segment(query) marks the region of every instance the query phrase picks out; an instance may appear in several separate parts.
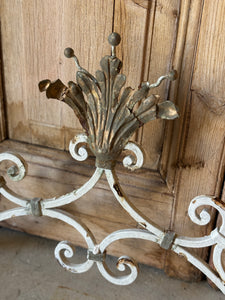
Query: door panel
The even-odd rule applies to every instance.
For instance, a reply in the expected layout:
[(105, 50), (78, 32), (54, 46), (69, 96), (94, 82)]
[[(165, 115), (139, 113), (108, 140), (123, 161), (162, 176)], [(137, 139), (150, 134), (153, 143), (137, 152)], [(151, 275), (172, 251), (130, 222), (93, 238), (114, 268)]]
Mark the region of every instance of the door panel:
[[(212, 222), (206, 226), (199, 226), (192, 224), (187, 215), (187, 211), (190, 200), (197, 195), (205, 194), (220, 197), (224, 176), (224, 154), (225, 124), (224, 113), (221, 101), (222, 96), (222, 83), (224, 80), (224, 69), (225, 53), (223, 49), (225, 40), (224, 22), (225, 4), (221, 1), (212, 2), (207, 0), (202, 3), (198, 14), (200, 18), (199, 24), (194, 28), (194, 19), (190, 16), (194, 15), (192, 8), (197, 12), (195, 0), (190, 7), (189, 27), (192, 32), (187, 31), (187, 35), (185, 49), (183, 57), (183, 61), (184, 72), (188, 72), (190, 61), (190, 48), (194, 46), (190, 42), (189, 37), (194, 34), (197, 40), (193, 62), (191, 70), (188, 92), (184, 95), (185, 81), (181, 76), (180, 86), (178, 89), (178, 99), (180, 102), (183, 95), (187, 96), (185, 110), (182, 114), (183, 116), (183, 124), (178, 158), (176, 163), (175, 192), (174, 211), (172, 219), (172, 229), (177, 232), (185, 235), (196, 236), (202, 236), (208, 234), (214, 226), (214, 217), (215, 212), (211, 210)], [(168, 252), (166, 263), (168, 267), (167, 273), (174, 276), (182, 276), (183, 278), (197, 280), (201, 276), (197, 270), (193, 267), (188, 267), (182, 258), (175, 260), (173, 254)], [(194, 251), (205, 259), (208, 257), (208, 249), (201, 249)]]
[(81, 65), (93, 73), (99, 68), (99, 60), (109, 49), (106, 41), (108, 34), (112, 29), (113, 4), (111, 0), (94, 2), (90, 1), (57, 1), (50, 0), (46, 1), (13, 1), (14, 7), (12, 12), (12, 1), (1, 1), (2, 37), (6, 95), (7, 101), (8, 128), (9, 138), (64, 150), (69, 145), (65, 145), (67, 128), (73, 132), (70, 137), (71, 139), (77, 131), (81, 131), (80, 125), (73, 112), (64, 105), (52, 99), (46, 100), (45, 95), (40, 93), (38, 89), (38, 81), (47, 78), (54, 80), (60, 77), (62, 81), (66, 83), (71, 80), (75, 80), (75, 65), (73, 61), (65, 58), (63, 52), (66, 47), (70, 46), (74, 48), (76, 54), (80, 59)]
[[(224, 89), (223, 85), (224, 71), (224, 22), (225, 5), (221, 0), (216, 2), (191, 0), (101, 0), (97, 1), (79, 0), (10, 0), (1, 0), (0, 5), (2, 51), (5, 98), (0, 96), (2, 116), (1, 121), (1, 140), (5, 139), (5, 126), (9, 137), (0, 144), (0, 152), (14, 149), (28, 161), (29, 167), (28, 174), (24, 181), (12, 186), (19, 192), (30, 198), (39, 196), (48, 197), (68, 192), (84, 183), (94, 170), (94, 159), (92, 158), (82, 164), (74, 161), (66, 152), (70, 139), (76, 134), (82, 131), (80, 124), (69, 107), (58, 101), (48, 99), (38, 91), (38, 81), (47, 78), (53, 80), (60, 78), (65, 84), (71, 80), (75, 81), (76, 68), (73, 61), (64, 57), (63, 52), (65, 47), (72, 47), (82, 66), (94, 75), (98, 68), (101, 57), (111, 53), (107, 38), (113, 29), (121, 34), (122, 40), (117, 50), (117, 55), (123, 62), (122, 72), (127, 76), (127, 85), (137, 89), (141, 82), (147, 80), (152, 83), (173, 68), (177, 69), (179, 76), (175, 83), (164, 82), (155, 92), (159, 94), (163, 100), (170, 99), (178, 105), (180, 112), (180, 119), (170, 122), (159, 120), (151, 122), (136, 133), (133, 139), (142, 144), (146, 154), (144, 169), (131, 174), (123, 169), (119, 162), (117, 168), (122, 186), (137, 207), (156, 223), (166, 230), (169, 229), (183, 235), (202, 236), (212, 228), (215, 217), (212, 218), (212, 223), (205, 227), (193, 225), (187, 217), (187, 210), (191, 199), (200, 194), (212, 194), (218, 196), (223, 182), (224, 156)], [(64, 208), (87, 223), (96, 235), (99, 241), (114, 230), (137, 225), (122, 211), (109, 191), (104, 178), (87, 197)], [(168, 274), (185, 279), (198, 279), (201, 275), (183, 259), (150, 243), (128, 241), (112, 246), (108, 252), (114, 255), (129, 254), (139, 261), (164, 269)], [(67, 239), (81, 246), (85, 246), (79, 235), (60, 223), (43, 218), (28, 217), (9, 220), (4, 225), (35, 234), (60, 240)], [(0, 202), (0, 209), (9, 208), (11, 204), (2, 198)], [(206, 259), (208, 253), (208, 249), (198, 250), (199, 255)], [(6, 118), (4, 118), (4, 105), (6, 109)], [(1, 174), (6, 166), (1, 167)]]

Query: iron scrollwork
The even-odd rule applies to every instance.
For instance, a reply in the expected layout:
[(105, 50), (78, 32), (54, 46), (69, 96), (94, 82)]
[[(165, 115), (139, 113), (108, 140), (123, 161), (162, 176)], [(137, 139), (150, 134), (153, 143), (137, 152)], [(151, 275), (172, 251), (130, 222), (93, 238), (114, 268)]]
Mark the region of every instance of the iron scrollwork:
[[(143, 82), (138, 90), (134, 91), (131, 87), (124, 87), (126, 82), (126, 76), (120, 73), (122, 63), (116, 56), (116, 47), (120, 42), (120, 36), (116, 33), (112, 33), (109, 37), (109, 42), (111, 46), (111, 55), (103, 57), (100, 63), (102, 69), (96, 72), (96, 78), (80, 66), (79, 62), (72, 49), (67, 47), (64, 53), (67, 58), (73, 58), (78, 69), (76, 76), (77, 83), (70, 81), (66, 87), (59, 79), (53, 82), (48, 79), (40, 82), (39, 87), (41, 92), (46, 92), (46, 96), (64, 102), (71, 107), (79, 120), (85, 132), (76, 136), (70, 142), (69, 149), (71, 156), (78, 161), (82, 161), (88, 158), (87, 145), (96, 158), (96, 170), (90, 179), (81, 187), (65, 195), (53, 198), (29, 200), (17, 195), (8, 188), (3, 177), (0, 178), (0, 194), (21, 207), (0, 212), (0, 221), (19, 216), (30, 215), (41, 215), (60, 220), (70, 225), (82, 235), (87, 245), (87, 261), (80, 264), (71, 263), (69, 258), (73, 257), (75, 251), (73, 245), (66, 241), (59, 242), (55, 250), (55, 256), (62, 267), (71, 272), (76, 273), (86, 272), (96, 263), (101, 274), (109, 281), (115, 284), (124, 285), (132, 283), (138, 275), (138, 266), (134, 260), (126, 256), (119, 257), (117, 265), (118, 270), (124, 271), (127, 266), (131, 272), (127, 275), (117, 276), (108, 268), (105, 258), (108, 245), (118, 240), (130, 238), (147, 240), (159, 244), (162, 248), (171, 250), (178, 254), (183, 256), (213, 281), (225, 295), (225, 273), (222, 261), (222, 253), (225, 247), (225, 211), (223, 203), (210, 197), (204, 196), (199, 196), (192, 200), (189, 207), (188, 213), (192, 221), (199, 225), (206, 225), (210, 220), (210, 214), (204, 209), (198, 215), (197, 207), (208, 205), (217, 209), (223, 220), (221, 227), (213, 230), (210, 235), (196, 238), (178, 236), (173, 233), (165, 232), (139, 211), (129, 200), (121, 188), (115, 172), (115, 164), (124, 149), (134, 154), (128, 155), (123, 159), (124, 166), (132, 170), (140, 168), (143, 164), (143, 153), (139, 146), (129, 140), (136, 130), (151, 120), (160, 119), (172, 120), (178, 117), (177, 109), (172, 101), (160, 101), (159, 96), (151, 93), (152, 89), (158, 86), (165, 79), (172, 80), (176, 79), (176, 71), (172, 70), (168, 75), (162, 76), (155, 83)], [(110, 188), (116, 199), (122, 207), (141, 227), (140, 229), (127, 229), (119, 230), (108, 235), (101, 243), (97, 244), (93, 233), (83, 224), (73, 216), (57, 208), (78, 200), (94, 187), (104, 173)], [(11, 160), (15, 165), (8, 170), (9, 177), (16, 182), (25, 176), (26, 170), (25, 162), (19, 156), (9, 153), (1, 153), (0, 162), (4, 160)], [(217, 273), (204, 261), (185, 249), (206, 247), (215, 245), (213, 260)]]

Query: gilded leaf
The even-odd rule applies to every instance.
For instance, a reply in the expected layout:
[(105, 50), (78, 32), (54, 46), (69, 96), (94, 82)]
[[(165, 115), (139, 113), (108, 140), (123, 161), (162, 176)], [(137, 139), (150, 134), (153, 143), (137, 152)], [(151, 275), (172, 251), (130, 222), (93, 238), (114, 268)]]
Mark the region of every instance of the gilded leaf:
[(123, 88), (126, 82), (126, 75), (119, 74), (123, 63), (115, 56), (106, 56), (101, 59), (100, 65), (102, 70), (96, 71), (96, 79), (80, 66), (77, 59), (76, 60), (79, 70), (76, 75), (77, 83), (70, 81), (67, 88), (59, 79), (52, 83), (48, 80), (40, 82), (39, 87), (40, 91), (46, 91), (47, 98), (54, 98), (62, 101), (66, 103), (73, 109), (81, 124), (87, 133), (89, 145), (96, 158), (96, 162), (98, 166), (106, 168), (111, 168), (130, 138), (137, 129), (146, 123), (157, 118), (166, 119), (173, 119), (178, 117), (177, 109), (171, 101), (167, 101), (159, 103), (159, 96), (155, 95), (149, 95), (150, 90), (155, 86), (158, 86), (163, 79), (168, 78), (168, 75), (160, 77), (157, 82), (151, 85), (148, 82), (142, 83), (141, 87), (136, 91), (129, 87)]
[(178, 117), (179, 116), (177, 110), (177, 109), (173, 102), (169, 101), (165, 101), (159, 104), (158, 105), (158, 118), (172, 120)]

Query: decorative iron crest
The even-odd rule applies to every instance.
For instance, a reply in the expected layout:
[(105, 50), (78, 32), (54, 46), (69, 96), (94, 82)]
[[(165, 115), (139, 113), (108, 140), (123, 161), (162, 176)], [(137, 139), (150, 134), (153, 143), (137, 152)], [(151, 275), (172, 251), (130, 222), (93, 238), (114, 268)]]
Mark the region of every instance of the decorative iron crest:
[(100, 65), (102, 70), (98, 70), (95, 77), (81, 67), (77, 58), (72, 48), (66, 48), (64, 53), (67, 58), (74, 58), (76, 64), (78, 68), (76, 75), (77, 84), (72, 81), (68, 82), (68, 87), (63, 84), (60, 79), (53, 82), (47, 79), (40, 82), (39, 87), (40, 91), (46, 91), (46, 97), (61, 100), (71, 107), (78, 118), (87, 135), (87, 141), (91, 150), (96, 157), (96, 166), (101, 168), (112, 169), (115, 163), (128, 141), (136, 130), (148, 122), (157, 118), (170, 120), (178, 117), (177, 110), (173, 102), (169, 101), (159, 102), (159, 96), (154, 94), (149, 93), (154, 87), (159, 86), (163, 79), (175, 80), (176, 76), (176, 71), (171, 71), (168, 75), (160, 77), (156, 83), (143, 82), (137, 92), (130, 87), (123, 88), (126, 82), (126, 76), (120, 73), (122, 66), (122, 62), (115, 56), (115, 47), (120, 43), (120, 36), (116, 33), (112, 33), (108, 40), (112, 47), (112, 52), (111, 56), (106, 56), (101, 59)]
[[(151, 120), (159, 118), (164, 119), (175, 119), (178, 115), (177, 110), (174, 104), (169, 101), (159, 102), (159, 97), (150, 93), (151, 89), (157, 86), (165, 79), (174, 80), (177, 72), (173, 71), (167, 75), (160, 77), (155, 84), (142, 83), (138, 90), (134, 91), (129, 87), (123, 89), (126, 79), (125, 75), (119, 74), (122, 64), (115, 54), (115, 47), (120, 43), (120, 35), (113, 33), (108, 37), (112, 48), (111, 56), (105, 56), (101, 61), (102, 71), (97, 71), (96, 78), (81, 67), (77, 58), (70, 47), (65, 50), (66, 57), (73, 57), (78, 68), (77, 76), (77, 83), (69, 82), (67, 87), (59, 79), (54, 82), (46, 80), (39, 82), (39, 89), (46, 92), (47, 97), (60, 100), (68, 104), (74, 111), (86, 133), (77, 135), (70, 143), (69, 150), (73, 158), (77, 160), (84, 160), (88, 157), (88, 153), (82, 143), (88, 143), (96, 158), (96, 169), (91, 178), (79, 188), (67, 194), (47, 199), (36, 198), (32, 199), (27, 199), (14, 193), (7, 185), (5, 179), (0, 176), (0, 194), (18, 206), (14, 208), (0, 212), (0, 221), (21, 216), (31, 215), (37, 217), (46, 216), (50, 218), (57, 219), (71, 226), (81, 234), (87, 245), (87, 261), (76, 264), (67, 259), (74, 256), (74, 247), (67, 241), (62, 241), (55, 247), (55, 256), (62, 267), (73, 273), (80, 273), (88, 271), (95, 263), (103, 276), (112, 283), (120, 285), (127, 285), (133, 282), (138, 274), (138, 266), (132, 258), (122, 255), (118, 260), (117, 269), (122, 272), (128, 267), (129, 272), (119, 276), (110, 270), (106, 262), (107, 248), (116, 241), (123, 239), (142, 239), (156, 243), (164, 249), (172, 251), (184, 257), (202, 272), (225, 294), (225, 271), (222, 259), (225, 246), (225, 204), (213, 197), (203, 196), (196, 197), (189, 203), (188, 214), (191, 220), (202, 227), (210, 222), (210, 214), (205, 210), (205, 206), (214, 207), (222, 217), (222, 225), (214, 229), (210, 234), (203, 237), (191, 237), (179, 236), (172, 232), (167, 232), (152, 222), (132, 204), (121, 188), (114, 169), (115, 163), (123, 149), (132, 151), (136, 157), (135, 162), (129, 154), (123, 161), (124, 166), (132, 170), (139, 168), (143, 165), (143, 155), (141, 149), (134, 143), (128, 141), (136, 129)], [(94, 187), (104, 173), (110, 188), (119, 204), (136, 222), (140, 228), (127, 228), (112, 232), (97, 244), (93, 233), (78, 218), (59, 208), (60, 207), (76, 201), (82, 197)], [(0, 154), (0, 162), (10, 160), (14, 165), (8, 169), (8, 175), (11, 180), (16, 181), (22, 180), (26, 174), (26, 164), (20, 156), (6, 152)], [(217, 272), (203, 260), (185, 248), (200, 248), (214, 246), (213, 263)]]

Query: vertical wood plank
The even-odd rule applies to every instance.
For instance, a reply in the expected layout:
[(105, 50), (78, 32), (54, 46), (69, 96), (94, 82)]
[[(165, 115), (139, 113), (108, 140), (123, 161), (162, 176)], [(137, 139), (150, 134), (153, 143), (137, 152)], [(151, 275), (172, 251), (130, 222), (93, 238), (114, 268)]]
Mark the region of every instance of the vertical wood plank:
[[(177, 25), (179, 6), (179, 1), (177, 0), (167, 1), (169, 0), (164, 0), (162, 1), (157, 1), (153, 27), (153, 33), (150, 52), (146, 55), (146, 64), (148, 64), (148, 72), (146, 72), (147, 77), (146, 79), (150, 82), (155, 82), (157, 78), (168, 73), (172, 67), (172, 58), (177, 32)], [(143, 130), (141, 141), (144, 149), (146, 149), (146, 167), (153, 169), (157, 168), (158, 170), (161, 155), (164, 136), (164, 130), (165, 122), (161, 120), (157, 120), (146, 124)], [(167, 100), (168, 94), (169, 82), (167, 81), (161, 84), (161, 86), (154, 90), (153, 93), (159, 94), (162, 100)]]
[[(5, 63), (7, 99), (7, 113), (9, 117), (9, 138), (61, 149), (65, 149), (73, 135), (82, 129), (72, 111), (61, 102), (51, 99), (46, 99), (45, 93), (40, 93), (37, 86), (39, 81), (47, 78), (54, 80), (60, 77), (66, 83), (71, 80), (75, 80), (76, 69), (73, 60), (66, 59), (63, 54), (65, 47), (72, 46), (78, 56), (83, 67), (94, 73), (99, 67), (100, 57), (111, 52), (107, 42), (107, 36), (112, 32), (113, 4), (112, 0), (94, 2), (92, 1), (70, 0), (60, 1), (62, 0), (32, 1), (25, 0), (19, 1), (3, 1), (1, 3), (1, 15), (3, 27), (2, 33), (3, 39), (3, 54)], [(12, 13), (12, 5), (16, 14)]]
[[(122, 72), (127, 76), (127, 80), (126, 85), (131, 87), (137, 89), (143, 79), (143, 72), (142, 68), (145, 69), (146, 65), (144, 48), (147, 46), (146, 43), (148, 40), (148, 48), (150, 47), (151, 39), (151, 32), (146, 32), (146, 28), (148, 29), (149, 23), (153, 21), (155, 1), (149, 1), (115, 0), (114, 30), (121, 34), (121, 43), (118, 47), (117, 52), (117, 56), (123, 61), (123, 65)], [(146, 38), (146, 33), (149, 35)], [(145, 67), (142, 67), (144, 63)]]
[[(2, 142), (7, 136), (7, 121), (5, 111), (5, 103), (6, 99), (4, 97), (4, 87), (3, 85), (4, 81), (3, 66), (2, 55), (2, 51), (1, 36), (0, 37), (0, 142)], [(0, 33), (1, 35), (1, 30), (0, 29)]]
[(39, 91), (38, 86), (38, 82), (43, 79), (48, 78), (55, 80), (59, 75), (60, 66), (59, 62), (59, 49), (61, 45), (62, 33), (62, 14), (63, 2), (58, 0), (54, 1), (50, 0), (42, 1), (29, 1), (23, 0), (22, 10), (23, 14), (23, 31), (21, 34), (23, 39), (25, 60), (26, 60), (25, 65), (20, 68), (24, 68), (25, 76), (22, 88), (25, 90), (27, 102), (28, 120), (45, 124), (60, 126), (60, 115), (61, 107), (60, 103), (52, 99), (42, 99), (43, 95)]
[(57, 0), (55, 1), (50, 0), (44, 1), (30, 1), (22, 0), (23, 26), (23, 31), (21, 34), (23, 40), (25, 61), (24, 65), (20, 67), (24, 69), (25, 77), (21, 87), (24, 91), (26, 103), (27, 119), (31, 133), (31, 143), (54, 147), (54, 148), (63, 149), (64, 139), (64, 131), (60, 129), (61, 103), (52, 99), (46, 99), (39, 91), (38, 86), (38, 82), (43, 79), (48, 78), (54, 80), (58, 78), (60, 68), (59, 59), (59, 49), (61, 44), (62, 34), (62, 1)]
[[(75, 74), (77, 70), (73, 60), (65, 58), (63, 54), (65, 47), (72, 47), (82, 67), (95, 76), (95, 72), (100, 69), (100, 61), (102, 57), (111, 53), (111, 49), (108, 43), (108, 37), (112, 30), (113, 10), (113, 1), (111, 0), (92, 1), (84, 0), (75, 0), (77, 1), (64, 0), (62, 16), (62, 39), (59, 51), (60, 51), (59, 62), (61, 65), (59, 76), (66, 83), (71, 80), (76, 81), (76, 77)], [(71, 128), (65, 138), (65, 143), (64, 147), (68, 149), (68, 142), (78, 130), (82, 131), (82, 129), (79, 122), (70, 108), (65, 105), (61, 104), (62, 110), (61, 121), (60, 126), (63, 128)]]
[[(11, 1), (0, 1), (0, 10), (2, 42), (2, 48), (4, 65), (5, 87), (7, 103), (6, 110), (8, 118), (8, 133), (10, 138), (24, 141), (31, 142), (31, 138), (30, 129), (28, 125), (27, 111), (25, 78), (26, 76), (24, 67), (26, 64), (26, 60), (24, 51), (23, 20), (22, 1), (13, 0)], [(12, 14), (12, 8), (13, 6), (13, 13)]]
[[(177, 9), (178, 4), (177, 0), (170, 1), (164, 0), (156, 4), (156, 1), (137, 1), (125, 0), (127, 1), (116, 0), (115, 5), (115, 14), (114, 29), (122, 34), (122, 42), (117, 55), (122, 58), (124, 66), (123, 71), (127, 76), (127, 83), (136, 89), (140, 84), (141, 81), (147, 81), (155, 82), (158, 77), (168, 72), (171, 66), (171, 60), (173, 48), (173, 42), (176, 32)], [(142, 143), (144, 149), (146, 149), (146, 154), (145, 167), (157, 170), (161, 153), (163, 139), (164, 125), (163, 121), (158, 120), (145, 125), (143, 132), (142, 137), (138, 138)], [(157, 91), (163, 98), (167, 97), (167, 85), (163, 84)]]
[(216, 115), (224, 114), (225, 110), (224, 80), (225, 76), (225, 17), (224, 19), (225, 12), (225, 1), (216, 1), (213, 4), (210, 0), (206, 0), (204, 6), (204, 11), (199, 40), (198, 50), (197, 54), (192, 86), (191, 87), (208, 108), (211, 111)]
[[(210, 111), (217, 115), (224, 115), (225, 112), (224, 107), (225, 102), (224, 89), (225, 63), (224, 45), (225, 39), (225, 31), (224, 33), (225, 23), (224, 17), (225, 9), (225, 4), (216, 2), (212, 9), (211, 5), (208, 0), (205, 3), (205, 9), (207, 12), (207, 20), (214, 30), (213, 36), (211, 33), (210, 27), (204, 26), (199, 39), (199, 48), (202, 51), (197, 53), (196, 66), (193, 79), (192, 88), (198, 96), (200, 101), (203, 101)], [(224, 148), (219, 173), (220, 174), (219, 178), (218, 187), (216, 193), (217, 195), (221, 194), (221, 197), (224, 201), (224, 182), (225, 154), (225, 150)], [(213, 266), (213, 259), (212, 259), (214, 248), (213, 246), (211, 250), (210, 261), (212, 268)], [(221, 226), (221, 217), (219, 216), (216, 226)], [(214, 287), (216, 287), (210, 281), (208, 282)], [(223, 190), (220, 189), (223, 184)], [(203, 80), (203, 84), (199, 84), (202, 82)]]
[[(114, 27), (114, 31), (120, 33), (121, 37), (121, 43), (117, 50), (117, 56), (122, 60), (123, 64), (122, 72), (126, 75), (126, 86), (130, 86), (134, 89), (137, 90), (141, 82), (147, 79), (146, 73), (148, 69), (148, 56), (151, 50), (152, 35), (156, 1), (141, 0), (115, 0)], [(138, 130), (131, 139), (140, 141)], [(145, 164), (146, 166), (146, 159)]]
[[(191, 82), (195, 59), (199, 28), (201, 23), (201, 16), (203, 4), (203, 1), (193, 2), (189, 0), (185, 1), (181, 1), (179, 26), (178, 27), (178, 35), (174, 58), (174, 67), (178, 70), (179, 74), (178, 80), (175, 83), (174, 88), (170, 91), (172, 95), (176, 96), (176, 104), (178, 105), (180, 112), (180, 118), (173, 123), (175, 124), (168, 124), (168, 131), (172, 129), (171, 143), (169, 142), (168, 137), (164, 143), (163, 153), (161, 163), (161, 170), (166, 178), (167, 184), (170, 190), (176, 193), (175, 187), (177, 190), (180, 183), (179, 181), (181, 168), (177, 167), (179, 160), (184, 148), (184, 143), (186, 140), (186, 127), (189, 123), (190, 86)], [(199, 279), (199, 273), (190, 264), (185, 261), (183, 257), (179, 257), (171, 252), (167, 252), (165, 263), (165, 272), (169, 275), (175, 277), (180, 277), (187, 280), (195, 280), (197, 275)], [(171, 214), (171, 220), (170, 229), (175, 231), (174, 221), (177, 211), (177, 199), (175, 196), (173, 208)], [(184, 216), (187, 215), (187, 208), (191, 199), (187, 200)], [(185, 223), (188, 227), (191, 223), (191, 221)], [(170, 148), (174, 150), (170, 151), (168, 157), (168, 152)], [(180, 213), (181, 223), (183, 222), (181, 214)], [(186, 233), (191, 236), (191, 231)], [(183, 199), (181, 200), (184, 206)]]
[[(193, 64), (193, 59), (195, 51), (195, 47), (198, 36), (196, 35), (196, 31), (199, 26), (200, 12), (202, 6), (201, 1), (196, 5), (194, 10), (192, 9), (191, 0), (185, 0), (180, 2), (180, 6), (178, 14), (179, 15), (179, 19), (177, 31), (177, 38), (176, 40), (172, 64), (174, 69), (177, 70), (178, 76), (177, 80), (170, 86), (169, 98), (174, 100), (179, 108), (179, 118), (171, 122), (166, 122), (165, 127), (165, 134), (163, 144), (162, 155), (160, 161), (160, 173), (166, 180), (169, 190), (173, 191), (174, 179), (176, 168), (174, 167), (178, 153), (179, 143), (182, 133), (182, 125), (185, 118), (185, 105), (188, 93), (189, 93), (189, 87), (192, 74)], [(188, 47), (187, 45), (192, 45)]]
[[(123, 62), (122, 72), (127, 76), (127, 81), (126, 85), (131, 87), (137, 89), (142, 81), (147, 80), (147, 76), (149, 65), (149, 55), (151, 51), (152, 37), (155, 11), (156, 1), (150, 1), (116, 0), (115, 3), (114, 26), (114, 31), (120, 33), (122, 39), (117, 51), (117, 55)], [(153, 163), (156, 167), (151, 167), (156, 169), (157, 164)], [(145, 160), (145, 166), (149, 159)], [(153, 151), (152, 156), (156, 153)], [(148, 153), (151, 151), (149, 148)], [(154, 145), (154, 140), (152, 142)]]
[[(223, 78), (225, 53), (221, 48), (225, 41), (225, 34), (221, 34), (224, 30), (224, 20), (225, 6), (223, 2), (219, 2), (213, 3), (209, 1), (204, 2), (202, 18), (196, 58), (193, 70), (193, 77), (191, 85), (189, 80), (189, 92), (186, 92), (187, 96), (187, 109), (185, 112), (186, 116), (184, 124), (179, 159), (176, 165), (176, 178), (174, 216), (172, 223), (172, 229), (177, 232), (183, 235), (202, 236), (209, 233), (214, 223), (214, 214), (212, 211), (212, 223), (203, 227), (195, 225), (190, 221), (187, 215), (187, 210), (191, 199), (196, 196), (202, 194), (206, 194), (219, 196), (224, 176), (224, 145), (225, 135), (224, 131), (225, 123), (224, 116), (221, 110), (221, 105), (224, 100), (221, 90)], [(194, 280), (201, 278), (201, 273), (193, 267), (185, 263), (183, 259), (177, 260), (170, 252), (167, 256), (166, 267), (168, 274), (175, 276), (180, 276), (185, 279)], [(208, 257), (208, 249), (202, 249), (193, 251), (205, 259)], [(198, 35), (198, 31), (196, 31), (194, 36)], [(209, 84), (210, 80), (214, 83)], [(190, 30), (193, 32), (193, 26)]]
[[(192, 93), (190, 108), (191, 112), (185, 149), (177, 165), (180, 170), (179, 177), (177, 182), (175, 212), (172, 229), (179, 234), (183, 235), (200, 237), (209, 234), (214, 224), (213, 212), (212, 215), (212, 222), (206, 226), (200, 226), (193, 224), (187, 214), (188, 207), (190, 202), (195, 196), (204, 194), (209, 195), (214, 195), (218, 196), (217, 190), (223, 178), (223, 174), (220, 174), (220, 166), (224, 148), (224, 140), (225, 136), (224, 129), (225, 124), (223, 115), (215, 118), (215, 115), (206, 108), (205, 104), (199, 101), (199, 97), (194, 93)], [(167, 268), (168, 273), (172, 275), (194, 280), (201, 278), (201, 273), (193, 267), (186, 264), (184, 259), (179, 262), (177, 258), (169, 261)], [(206, 260), (208, 254), (208, 248), (192, 250)]]

